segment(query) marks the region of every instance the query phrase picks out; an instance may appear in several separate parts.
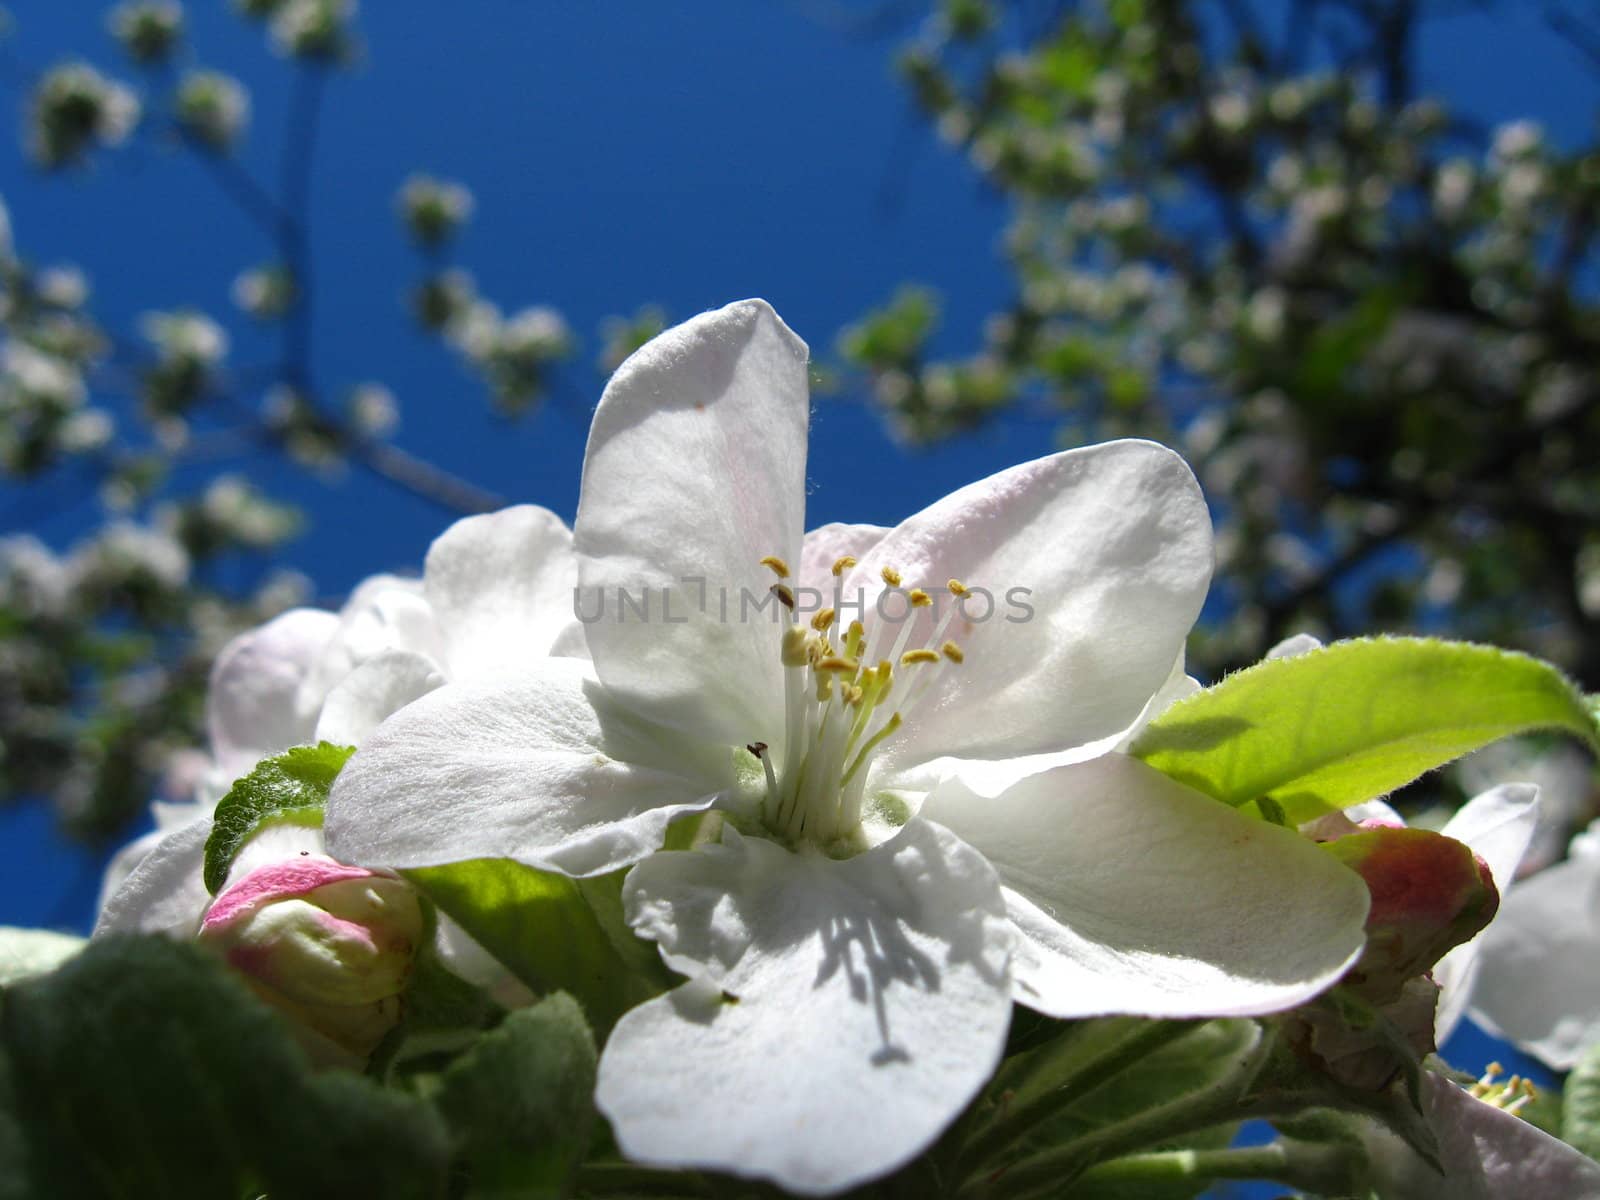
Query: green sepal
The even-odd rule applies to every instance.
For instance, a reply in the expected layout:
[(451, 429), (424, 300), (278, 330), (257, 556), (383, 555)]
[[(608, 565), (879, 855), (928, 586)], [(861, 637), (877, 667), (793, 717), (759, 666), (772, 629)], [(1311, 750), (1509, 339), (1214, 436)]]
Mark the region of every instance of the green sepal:
[(0, 1020), (0, 1044), (8, 1069), (12, 1124), (23, 1143), (29, 1195), (92, 1198), (273, 1196), (309, 1200), (345, 1200), (354, 1195), (416, 1200), (443, 1200), (447, 1182), (450, 1143), (440, 1117), (422, 1101), (347, 1073), (314, 1073), (287, 1028), (221, 961), (198, 946), (156, 937), (114, 937), (96, 941), (55, 972), (8, 988)]
[(299, 746), (260, 761), (248, 774), (238, 779), (218, 804), (213, 815), (213, 827), (206, 844), (203, 878), (206, 889), (214, 895), (225, 881), (229, 868), (242, 845), (265, 823), (283, 821), (319, 827), (330, 787), (355, 748), (322, 742), (314, 746)]
[(1298, 656), (1263, 661), (1171, 706), (1140, 733), (1129, 752), (1175, 779), (1236, 808), (1264, 798), (1260, 813), (1295, 824), (1385, 794), (1462, 755), (1508, 735), (1561, 729), (1600, 749), (1595, 715), (1586, 699), (1556, 668), (1536, 658), (1483, 645), (1416, 638), (1370, 638), (1339, 642)]

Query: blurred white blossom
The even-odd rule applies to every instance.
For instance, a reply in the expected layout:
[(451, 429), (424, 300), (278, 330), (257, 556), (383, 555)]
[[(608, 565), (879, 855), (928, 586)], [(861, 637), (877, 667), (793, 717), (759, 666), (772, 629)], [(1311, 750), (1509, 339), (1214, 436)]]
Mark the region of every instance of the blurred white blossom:
[(201, 70), (187, 73), (180, 84), (177, 97), (177, 118), (186, 134), (212, 149), (223, 150), (233, 146), (248, 120), (250, 109), (249, 95), (241, 84), (231, 76), (215, 71)]

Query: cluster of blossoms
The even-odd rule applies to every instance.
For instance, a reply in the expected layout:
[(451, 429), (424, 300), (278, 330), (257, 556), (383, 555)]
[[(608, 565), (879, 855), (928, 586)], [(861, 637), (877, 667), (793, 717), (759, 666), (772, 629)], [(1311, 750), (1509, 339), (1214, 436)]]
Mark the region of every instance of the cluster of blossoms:
[(157, 64), (167, 61), (183, 37), (184, 15), (182, 7), (174, 0), (131, 0), (114, 8), (108, 16), (108, 27), (113, 36), (122, 44), (129, 57), (140, 64)]
[(473, 195), (464, 185), (453, 181), (444, 181), (419, 173), (406, 180), (399, 193), (398, 204), (401, 218), (411, 236), (422, 246), (435, 246), (449, 239), (470, 217), (473, 206)]
[[(1476, 800), (1444, 835), (1408, 829), (1385, 809), (1333, 814), (1304, 829), (1228, 807), (1130, 752), (1152, 723), (1199, 688), (1184, 672), (1184, 644), (1211, 583), (1211, 521), (1194, 477), (1173, 452), (1129, 440), (1053, 454), (964, 487), (893, 527), (805, 524), (808, 350), (761, 301), (707, 313), (656, 337), (619, 367), (593, 418), (575, 527), (528, 505), (457, 522), (429, 550), (421, 580), (368, 579), (337, 614), (299, 608), (236, 640), (217, 658), (208, 697), (209, 747), (189, 802), (157, 809), (158, 830), (124, 851), (108, 876), (97, 933), (160, 932), (213, 945), (327, 1062), (361, 1060), (400, 1018), (408, 978), (424, 952), (514, 1004), (518, 983), (443, 914), (432, 941), (408, 874), (493, 858), (586, 883), (619, 876), (622, 919), (677, 978), (670, 989), (623, 1012), (603, 1043), (594, 1098), (625, 1155), (643, 1164), (727, 1171), (814, 1195), (839, 1193), (903, 1167), (936, 1141), (996, 1072), (1018, 1004), (1049, 1019), (1283, 1017), (1288, 1045), (1338, 1086), (1376, 1095), (1398, 1073), (1392, 1045), (1349, 1016), (1353, 1004), (1406, 1032), (1419, 1055), (1460, 1015), (1481, 930), (1532, 834), (1533, 789), (1506, 788)], [(1422, 1101), (1436, 1128), (1489, 1139), (1592, 1195), (1600, 1168), (1507, 1112), (1429, 1074)], [(321, 810), (281, 810), (257, 822), (219, 870), (234, 782), (293, 753), (326, 754), (351, 746)], [(1370, 1158), (1380, 1186), (1430, 1168), (1374, 1131)], [(1514, 1179), (1481, 1158), (1448, 1161), (1454, 1179)]]
[(41, 80), (33, 94), (28, 133), (29, 146), (37, 162), (49, 168), (69, 166), (82, 161), (94, 146), (117, 146), (127, 138), (139, 120), (142, 105), (133, 90), (108, 78), (86, 63), (76, 62), (52, 68)]
[(237, 80), (225, 73), (209, 70), (199, 70), (186, 73), (179, 85), (176, 97), (176, 117), (183, 132), (214, 152), (228, 150), (237, 141), (249, 119), (250, 107), (249, 94)]

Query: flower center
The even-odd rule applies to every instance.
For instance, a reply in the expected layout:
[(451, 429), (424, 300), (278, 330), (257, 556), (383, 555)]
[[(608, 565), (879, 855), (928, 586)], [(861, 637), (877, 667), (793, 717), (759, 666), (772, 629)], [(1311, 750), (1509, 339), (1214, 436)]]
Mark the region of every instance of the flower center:
[[(790, 570), (781, 559), (771, 556), (760, 560), (781, 580), (771, 588), (785, 611), (780, 653), (785, 675), (786, 725), (780, 765), (763, 743), (748, 747), (763, 763), (767, 786), (762, 815), (771, 831), (788, 840), (827, 845), (852, 834), (860, 827), (866, 779), (875, 752), (898, 732), (939, 675), (964, 661), (962, 648), (944, 637), (968, 589), (957, 580), (948, 581), (949, 609), (940, 615), (934, 596), (920, 588), (903, 589), (901, 573), (887, 566), (881, 573), (885, 584), (904, 601), (889, 607), (881, 596), (870, 624), (858, 619), (842, 627), (838, 607), (823, 608), (806, 620), (786, 582)], [(920, 646), (907, 647), (924, 609), (930, 609), (933, 632)], [(832, 565), (836, 581), (857, 561), (846, 555)], [(901, 608), (898, 621), (885, 609)], [(834, 600), (842, 601), (836, 582)]]

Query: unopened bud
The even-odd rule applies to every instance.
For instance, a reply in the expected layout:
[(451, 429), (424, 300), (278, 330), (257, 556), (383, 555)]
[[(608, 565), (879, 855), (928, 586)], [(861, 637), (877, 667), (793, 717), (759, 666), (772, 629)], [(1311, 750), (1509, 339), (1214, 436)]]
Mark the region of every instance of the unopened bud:
[(400, 1000), (423, 936), (423, 919), (418, 899), (409, 885), (394, 876), (345, 865), (321, 855), (305, 855), (256, 868), (218, 895), (202, 922), (199, 939), (219, 950), (266, 1001), (353, 1054), (367, 1055), (400, 1018)]
[(1326, 849), (1362, 877), (1372, 897), (1366, 927), (1367, 947), (1344, 983), (1371, 1003), (1384, 1004), (1396, 998), (1406, 981), (1423, 975), (1449, 950), (1471, 939), (1490, 922), (1498, 906), (1498, 893), (1486, 864), (1461, 842), (1429, 830), (1388, 826), (1366, 829), (1324, 844)]

